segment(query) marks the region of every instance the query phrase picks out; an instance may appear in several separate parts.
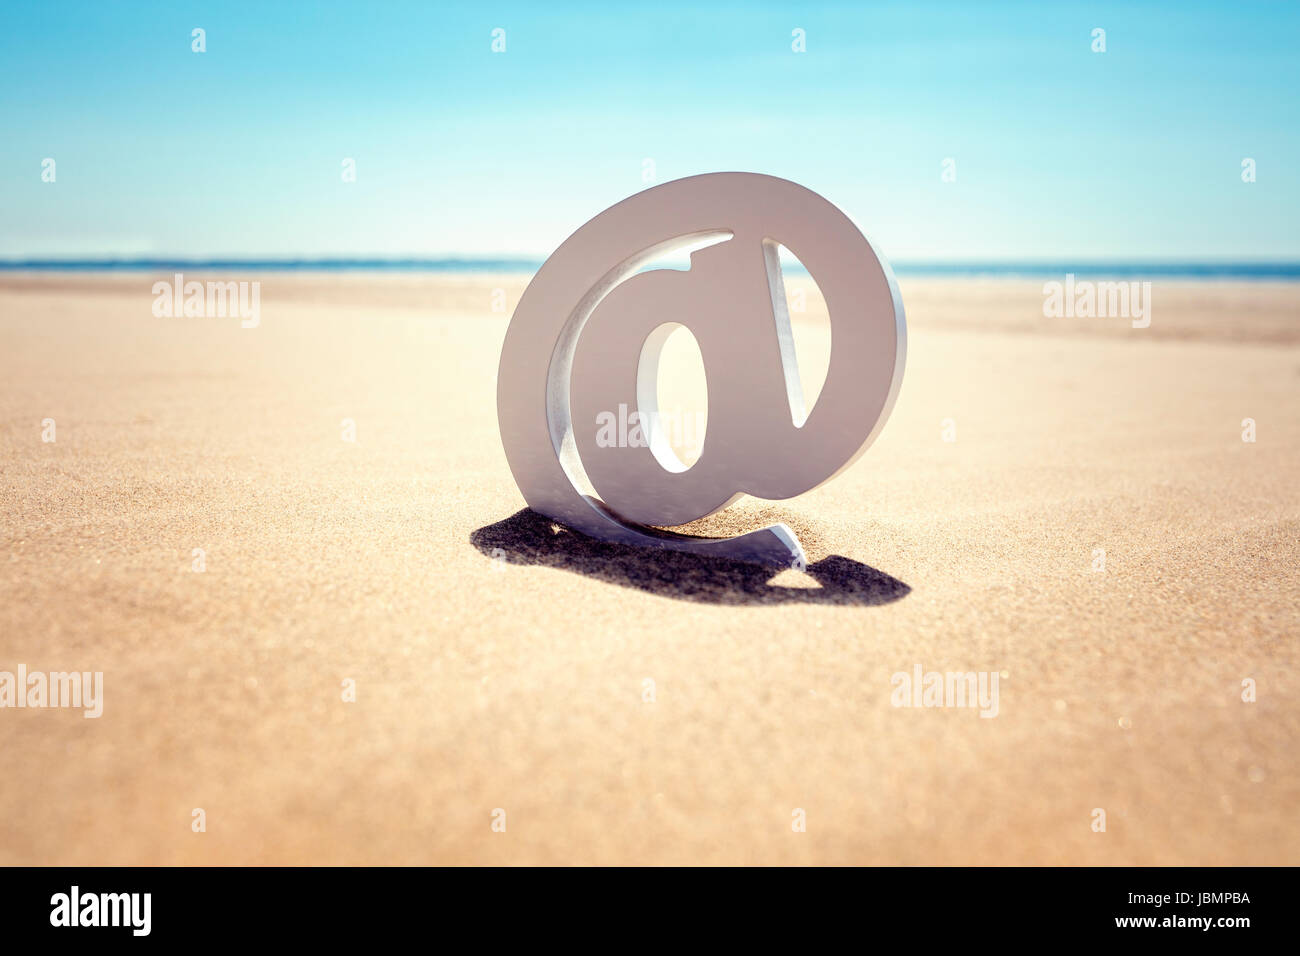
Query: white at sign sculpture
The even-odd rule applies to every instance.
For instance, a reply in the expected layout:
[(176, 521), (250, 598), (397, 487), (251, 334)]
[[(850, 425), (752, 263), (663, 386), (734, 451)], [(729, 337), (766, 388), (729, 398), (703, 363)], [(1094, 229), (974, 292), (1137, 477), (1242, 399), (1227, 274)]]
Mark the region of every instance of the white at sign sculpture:
[[(682, 179), (645, 190), (605, 210), (575, 232), (549, 257), (528, 286), (507, 328), (498, 377), (498, 418), (508, 463), (529, 507), (553, 520), (601, 540), (788, 565), (804, 556), (790, 528), (781, 523), (732, 538), (691, 537), (663, 530), (716, 512), (745, 495), (780, 500), (804, 493), (843, 471), (863, 453), (882, 429), (901, 386), (907, 336), (903, 306), (892, 272), (849, 218), (821, 196), (787, 180), (751, 173), (714, 173)], [(678, 324), (692, 331), (703, 359), (709, 402), (708, 430), (697, 462), (685, 469), (656, 432), (658, 360), (665, 338)], [(778, 255), (779, 244), (789, 248), (809, 270), (825, 297), (830, 319), (832, 351), (823, 390), (806, 420)], [(599, 442), (597, 422), (621, 405), (637, 410), (649, 433), (644, 444)], [(668, 251), (719, 239), (691, 254), (690, 270), (637, 270)]]

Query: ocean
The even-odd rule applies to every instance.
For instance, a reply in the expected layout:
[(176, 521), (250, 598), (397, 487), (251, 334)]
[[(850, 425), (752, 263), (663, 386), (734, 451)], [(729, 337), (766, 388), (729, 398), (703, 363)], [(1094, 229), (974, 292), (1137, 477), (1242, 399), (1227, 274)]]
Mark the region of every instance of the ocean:
[[(63, 271), (72, 272), (127, 271), (155, 272), (178, 271), (428, 272), (435, 273), (466, 273), (535, 272), (543, 260), (520, 258), (318, 258), (192, 259), (100, 258), (96, 259), (46, 259), (0, 260), (0, 271)], [(1300, 262), (1179, 262), (1097, 261), (973, 262), (904, 260), (890, 262), (899, 277), (1010, 278), (1058, 278), (1072, 272), (1076, 276), (1139, 279), (1160, 278), (1293, 281), (1300, 280)], [(795, 274), (807, 274), (798, 264), (783, 264), (783, 269)]]

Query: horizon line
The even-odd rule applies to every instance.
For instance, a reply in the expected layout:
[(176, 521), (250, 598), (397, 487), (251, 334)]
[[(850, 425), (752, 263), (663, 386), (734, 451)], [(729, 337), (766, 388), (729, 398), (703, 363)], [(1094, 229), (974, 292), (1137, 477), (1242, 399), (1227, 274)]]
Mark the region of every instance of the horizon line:
[[(319, 271), (536, 272), (546, 259), (520, 256), (500, 257), (351, 256), (333, 257), (111, 257), (0, 259), (0, 271), (59, 271), (82, 272), (105, 271), (153, 271), (195, 269), (260, 271)], [(1131, 277), (1144, 276), (1195, 278), (1273, 278), (1300, 279), (1300, 260), (1276, 259), (1110, 259), (1068, 258), (1034, 259), (997, 258), (982, 260), (944, 259), (894, 259), (889, 264), (900, 274), (968, 277), (977, 275), (1041, 277), (1081, 272)], [(796, 274), (808, 275), (801, 263), (787, 263), (782, 268)]]

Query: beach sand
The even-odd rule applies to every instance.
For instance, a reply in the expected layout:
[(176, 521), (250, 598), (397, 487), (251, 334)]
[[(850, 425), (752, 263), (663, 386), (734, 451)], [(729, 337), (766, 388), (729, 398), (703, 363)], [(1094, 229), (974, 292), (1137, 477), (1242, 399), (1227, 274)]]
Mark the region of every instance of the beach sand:
[[(797, 500), (743, 503), (691, 529), (721, 535), (785, 520), (809, 548), (808, 575), (597, 545), (525, 511), (496, 432), (495, 379), (502, 334), (527, 276), (250, 275), (261, 282), (260, 326), (245, 330), (235, 318), (154, 318), (151, 275), (0, 275), (0, 669), (103, 671), (103, 717), (56, 709), (0, 709), (0, 864), (458, 863), (1293, 864), (1300, 862), (1300, 660), (1300, 284), (1154, 281), (1150, 329), (1119, 319), (1044, 319), (1041, 280), (905, 280), (909, 360), (898, 404), (879, 441), (844, 475)], [(999, 710), (892, 707), (892, 675), (915, 669), (999, 674)]]

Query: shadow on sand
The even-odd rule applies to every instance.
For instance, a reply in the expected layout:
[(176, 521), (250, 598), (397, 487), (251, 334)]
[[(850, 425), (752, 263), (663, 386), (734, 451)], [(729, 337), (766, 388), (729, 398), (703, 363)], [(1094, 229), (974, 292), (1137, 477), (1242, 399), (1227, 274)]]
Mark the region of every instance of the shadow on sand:
[(501, 521), (479, 528), (470, 535), (470, 542), (483, 554), (512, 564), (545, 566), (575, 572), (600, 581), (683, 600), (722, 605), (817, 604), (860, 606), (883, 605), (900, 599), (910, 592), (910, 586), (874, 568), (841, 556), (829, 556), (807, 566), (807, 575), (820, 586), (788, 587), (769, 583), (782, 569), (668, 550), (643, 548), (602, 542), (562, 527), (527, 508)]

